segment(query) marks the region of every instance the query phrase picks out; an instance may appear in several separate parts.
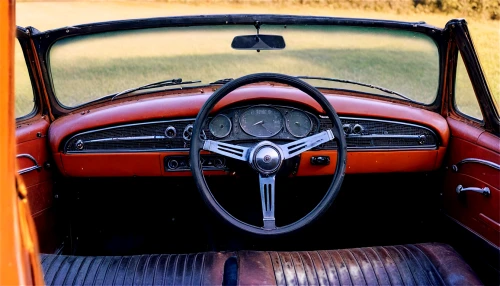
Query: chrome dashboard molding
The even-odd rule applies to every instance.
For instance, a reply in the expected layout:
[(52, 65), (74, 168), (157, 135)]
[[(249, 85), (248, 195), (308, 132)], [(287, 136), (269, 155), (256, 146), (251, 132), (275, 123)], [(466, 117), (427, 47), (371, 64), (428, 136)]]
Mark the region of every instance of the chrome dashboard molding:
[(90, 140), (86, 140), (81, 141), (85, 144), (86, 143), (102, 142), (115, 141), (125, 141), (140, 140), (159, 139), (165, 139), (169, 137), (163, 136), (132, 136), (130, 137), (119, 137), (107, 138)]
[[(152, 121), (119, 125), (81, 132), (73, 135), (66, 140), (62, 150), (64, 153), (71, 154), (106, 153), (131, 153), (154, 152), (160, 152), (189, 151), (189, 148), (164, 148), (158, 147), (153, 149), (149, 148), (145, 148), (127, 149), (121, 148), (105, 150), (73, 150), (69, 145), (74, 139), (84, 135), (121, 128), (136, 127), (146, 125), (179, 123), (192, 124), (196, 118), (188, 118), (184, 119), (179, 119)], [(376, 122), (408, 126), (425, 130), (431, 134), (435, 140), (435, 144), (429, 144), (406, 146), (350, 146), (346, 148), (350, 151), (384, 151), (423, 150), (436, 150), (439, 145), (439, 138), (433, 130), (425, 126), (410, 123), (391, 120), (380, 119), (359, 117), (354, 117), (340, 116), (341, 120), (361, 121), (370, 122)], [(114, 137), (89, 140), (83, 140), (83, 144), (97, 142), (117, 142), (136, 141), (157, 139), (164, 140), (173, 139), (162, 135), (147, 135), (143, 136)], [(416, 140), (422, 135), (390, 134), (348, 134), (345, 139), (353, 138), (370, 139), (412, 139)], [(328, 116), (317, 115), (318, 122), (321, 126), (321, 119), (328, 119)], [(328, 148), (320, 148), (314, 150), (328, 150)], [(288, 107), (292, 109), (298, 109), (293, 107)], [(317, 130), (319, 133), (321, 130)]]

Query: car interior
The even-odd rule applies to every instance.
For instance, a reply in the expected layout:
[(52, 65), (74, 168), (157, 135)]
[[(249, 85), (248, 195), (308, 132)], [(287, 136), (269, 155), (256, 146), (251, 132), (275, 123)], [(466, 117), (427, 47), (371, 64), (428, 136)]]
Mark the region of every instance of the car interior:
[[(43, 32), (30, 28), (18, 28), (18, 39), (24, 51), (35, 96), (33, 113), (16, 121), (17, 159), (20, 175), (28, 191), (28, 198), (37, 233), (46, 285), (141, 285), (467, 285), (500, 283), (500, 150), (497, 114), (487, 87), (479, 87), (480, 68), (469, 38), (465, 21), (453, 20), (443, 29), (418, 24), (419, 33), (439, 34), (439, 87), (437, 101), (427, 104), (352, 88), (329, 88), (285, 72), (246, 73), (241, 76), (200, 86), (188, 83), (182, 88), (162, 88), (181, 84), (181, 79), (155, 83), (152, 90), (138, 89), (112, 94), (112, 98), (65, 109), (53, 95), (59, 84), (48, 63), (56, 69), (57, 59), (48, 52), (61, 39), (87, 33), (134, 29), (140, 26), (224, 23), (227, 18), (222, 15), (206, 18), (169, 18), (84, 25)], [(483, 120), (475, 120), (456, 109), (453, 99), (458, 58), (463, 59)], [(320, 21), (357, 25), (367, 24), (361, 20), (306, 17), (295, 19), (254, 15), (230, 18), (234, 23)], [(260, 38), (262, 45), (254, 46), (253, 37), (234, 39), (232, 49), (253, 49), (251, 55), (285, 48), (280, 38)], [(375, 25), (397, 29), (413, 29), (414, 23), (381, 22)], [(285, 34), (284, 39), (292, 48), (292, 41)]]

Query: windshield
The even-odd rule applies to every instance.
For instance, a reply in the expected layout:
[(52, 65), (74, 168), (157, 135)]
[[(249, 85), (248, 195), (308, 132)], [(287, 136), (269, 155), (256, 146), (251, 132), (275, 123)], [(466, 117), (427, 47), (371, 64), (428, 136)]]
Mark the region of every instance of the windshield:
[[(244, 26), (179, 27), (110, 32), (65, 38), (58, 41), (53, 45), (49, 53), (50, 67), (55, 94), (59, 102), (66, 107), (74, 107), (120, 91), (163, 80), (181, 78), (185, 81), (200, 80), (202, 85), (226, 78), (235, 78), (256, 72), (272, 72), (298, 76), (337, 78), (381, 87), (404, 95), (412, 100), (425, 104), (431, 104), (437, 95), (439, 75), (439, 51), (433, 40), (424, 34), (415, 32), (377, 28), (334, 26), (281, 26), (263, 25), (260, 30), (260, 34), (282, 35), (285, 42), (285, 48), (278, 50), (237, 50), (230, 47), (235, 36), (256, 34), (255, 26)], [(305, 80), (317, 87), (339, 88), (401, 98), (384, 91), (352, 84), (321, 80)]]

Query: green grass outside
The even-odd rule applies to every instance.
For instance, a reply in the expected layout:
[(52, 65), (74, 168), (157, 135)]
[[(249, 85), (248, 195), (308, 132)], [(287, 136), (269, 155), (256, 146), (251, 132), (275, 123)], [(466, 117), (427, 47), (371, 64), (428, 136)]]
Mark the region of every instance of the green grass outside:
[[(226, 53), (216, 52), (224, 50), (214, 45), (211, 51), (197, 51), (195, 56), (189, 53), (172, 54), (167, 59), (158, 55), (162, 47), (168, 47), (167, 43), (159, 43), (158, 50), (143, 54), (126, 62), (118, 60), (108, 53), (106, 58), (91, 57), (74, 57), (84, 51), (74, 50), (63, 57), (54, 72), (60, 80), (54, 81), (60, 92), (67, 94), (63, 103), (73, 105), (104, 95), (121, 89), (171, 77), (182, 77), (186, 80), (199, 79), (204, 81), (228, 77), (236, 77), (253, 72), (262, 71), (262, 64), (271, 70), (291, 74), (326, 75), (373, 83), (374, 75), (378, 85), (387, 87), (411, 95), (419, 101), (429, 102), (429, 98), (418, 98), (419, 94), (427, 94), (424, 90), (434, 88), (429, 84), (432, 80), (434, 66), (421, 64), (425, 54), (419, 53), (419, 49), (401, 51), (397, 46), (389, 50), (376, 46), (381, 43), (374, 41), (371, 47), (353, 59), (353, 50), (337, 50), (334, 56), (324, 51), (326, 47), (320, 45), (314, 50), (309, 47), (303, 47), (304, 52), (287, 51), (260, 53), (259, 65), (255, 63), (253, 54), (247, 55), (233, 51)], [(19, 3), (17, 8), (18, 24), (23, 26), (32, 25), (42, 30), (80, 23), (113, 19), (161, 16), (176, 14), (256, 13), (307, 14), (393, 19), (413, 21), (419, 19), (431, 19), (427, 22), (441, 27), (452, 16), (440, 15), (398, 15), (360, 11), (330, 11), (326, 9), (316, 10), (302, 7), (299, 11), (294, 7), (280, 8), (275, 11), (270, 11), (265, 8), (247, 7), (240, 11), (236, 5), (224, 5), (205, 7), (197, 5), (181, 5), (165, 3), (100, 3), (87, 3)], [(499, 101), (500, 79), (498, 22), (490, 21), (480, 21), (476, 23), (470, 21), (470, 29), (484, 69), (488, 77), (490, 88), (497, 102)], [(28, 113), (33, 106), (27, 74), (25, 70), (16, 68), (16, 116)], [(474, 99), (468, 98), (465, 91), (460, 104), (464, 112), (477, 116), (477, 111), (474, 107)], [(22, 54), (16, 52), (16, 66), (24, 65)], [(420, 78), (414, 86), (408, 84), (407, 77)], [(387, 69), (393, 69), (396, 65), (398, 69), (395, 77), (387, 73)], [(221, 69), (219, 63), (228, 60), (234, 63)], [(123, 78), (125, 74), (132, 75), (128, 70), (131, 62), (135, 67), (133, 75)], [(82, 84), (81, 78), (93, 79), (93, 84)], [(368, 78), (359, 70), (370, 71), (372, 77)], [(85, 53), (92, 53), (92, 49), (85, 47)], [(106, 48), (101, 45), (97, 51), (102, 52)], [(290, 66), (290, 60), (299, 62)], [(467, 82), (462, 77), (459, 82)], [(137, 51), (144, 52), (138, 47)]]
[[(266, 71), (285, 73), (293, 75), (327, 75), (339, 78), (355, 79), (362, 82), (376, 82), (379, 86), (394, 87), (401, 93), (414, 95), (415, 99), (422, 102), (430, 103), (433, 99), (432, 95), (436, 93), (437, 79), (428, 75), (436, 74), (437, 67), (433, 69), (419, 61), (414, 61), (415, 57), (429, 57), (425, 53), (413, 52), (394, 54), (388, 57), (388, 51), (376, 50), (361, 54), (356, 50), (338, 51), (331, 57), (331, 50), (307, 50), (298, 52), (282, 52), (274, 54), (270, 52), (260, 52), (258, 63), (253, 55), (220, 54), (201, 56), (179, 56), (166, 59), (162, 57), (150, 57), (130, 59), (126, 61), (114, 60), (81, 60), (65, 65), (53, 70), (55, 81), (62, 103), (68, 106), (74, 106), (120, 90), (150, 82), (179, 77), (185, 80), (201, 80), (205, 83), (219, 79), (230, 77), (236, 78), (247, 74)], [(420, 81), (415, 83), (408, 81), (408, 76), (415, 76), (420, 77)], [(319, 86), (331, 86), (330, 82), (314, 81)], [(389, 95), (370, 88), (369, 92)], [(369, 90), (353, 86), (348, 86), (354, 90)], [(82, 84), (82, 78), (88, 78), (89, 82)], [(220, 62), (231, 62), (231, 64), (222, 66)], [(396, 74), (387, 73), (388, 68)], [(395, 71), (396, 63), (401, 65)], [(352, 55), (358, 52), (358, 58)], [(379, 60), (385, 56), (386, 61)], [(429, 68), (432, 72), (426, 73)], [(129, 69), (133, 64), (133, 70)], [(427, 82), (433, 83), (428, 86)]]
[[(61, 102), (68, 106), (74, 106), (124, 89), (170, 78), (182, 78), (186, 80), (200, 80), (205, 83), (228, 77), (234, 78), (257, 72), (274, 72), (298, 75), (333, 77), (374, 84), (398, 91), (418, 101), (431, 104), (437, 92), (438, 64), (437, 48), (429, 38), (417, 33), (355, 28), (325, 27), (316, 28), (290, 27), (262, 27), (262, 33), (280, 34), (284, 36), (287, 46), (283, 51), (240, 51), (231, 49), (230, 44), (235, 35), (254, 33), (254, 27), (242, 28), (200, 28), (164, 29), (95, 35), (79, 39), (67, 38), (53, 46), (50, 56), (51, 67), (56, 94)], [(314, 83), (323, 86), (332, 86), (331, 81)], [(370, 92), (381, 93), (370, 88)], [(351, 85), (351, 89), (361, 89)]]

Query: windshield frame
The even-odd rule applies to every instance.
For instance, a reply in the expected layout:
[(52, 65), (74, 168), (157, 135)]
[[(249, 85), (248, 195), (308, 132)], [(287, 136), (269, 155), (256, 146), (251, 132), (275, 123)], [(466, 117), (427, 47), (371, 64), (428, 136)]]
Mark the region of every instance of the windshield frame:
[[(103, 101), (98, 99), (73, 107), (69, 107), (60, 103), (55, 95), (50, 66), (50, 51), (53, 44), (63, 38), (117, 31), (172, 27), (219, 26), (233, 25), (254, 26), (257, 21), (261, 25), (332, 25), (339, 26), (383, 28), (416, 32), (424, 34), (433, 40), (436, 45), (439, 58), (439, 71), (438, 86), (434, 101), (429, 104), (419, 104), (390, 96), (376, 95), (380, 99), (400, 102), (417, 106), (430, 110), (436, 111), (440, 110), (446, 64), (447, 38), (445, 30), (422, 22), (407, 22), (384, 20), (306, 16), (263, 14), (265, 15), (243, 14), (236, 15), (217, 15), (183, 16), (152, 18), (101, 22), (71, 26), (41, 32), (32, 27), (28, 27), (37, 48), (37, 53), (41, 63), (41, 68), (46, 86), (47, 91), (52, 111), (56, 117)], [(191, 85), (183, 88), (190, 89)]]

